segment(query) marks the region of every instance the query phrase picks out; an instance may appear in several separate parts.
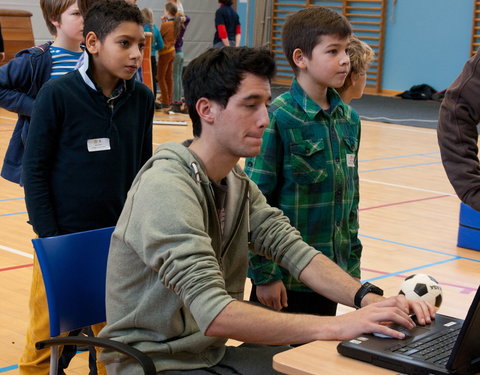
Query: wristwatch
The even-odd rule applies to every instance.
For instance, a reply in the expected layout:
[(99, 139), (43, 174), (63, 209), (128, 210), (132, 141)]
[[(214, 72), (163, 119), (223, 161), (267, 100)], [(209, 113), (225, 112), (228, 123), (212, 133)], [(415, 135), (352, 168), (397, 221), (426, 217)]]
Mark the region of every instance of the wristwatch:
[(362, 284), (362, 285), (358, 290), (355, 295), (354, 300), (354, 304), (356, 308), (360, 308), (361, 306), (361, 302), (365, 296), (365, 295), (369, 293), (373, 293), (382, 296), (384, 295), (384, 291), (380, 288), (368, 282), (366, 282)]

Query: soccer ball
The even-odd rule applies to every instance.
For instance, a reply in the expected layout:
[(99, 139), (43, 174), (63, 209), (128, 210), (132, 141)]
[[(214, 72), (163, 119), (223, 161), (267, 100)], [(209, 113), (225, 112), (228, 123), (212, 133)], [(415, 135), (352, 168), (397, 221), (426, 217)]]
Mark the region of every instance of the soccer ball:
[(442, 302), (442, 288), (432, 276), (425, 274), (414, 274), (406, 277), (401, 285), (399, 293), (405, 295), (406, 298), (412, 300), (422, 300), (427, 301), (438, 309)]

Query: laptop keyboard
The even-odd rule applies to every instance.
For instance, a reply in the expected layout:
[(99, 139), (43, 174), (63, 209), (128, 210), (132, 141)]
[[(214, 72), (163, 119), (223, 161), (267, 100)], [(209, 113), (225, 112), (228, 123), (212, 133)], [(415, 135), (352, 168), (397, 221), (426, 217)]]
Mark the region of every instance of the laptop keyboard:
[(396, 345), (390, 348), (392, 352), (405, 355), (441, 366), (445, 366), (447, 362), (460, 330), (461, 326), (450, 328), (444, 331), (431, 335), (429, 335), (417, 341), (411, 342), (405, 345)]

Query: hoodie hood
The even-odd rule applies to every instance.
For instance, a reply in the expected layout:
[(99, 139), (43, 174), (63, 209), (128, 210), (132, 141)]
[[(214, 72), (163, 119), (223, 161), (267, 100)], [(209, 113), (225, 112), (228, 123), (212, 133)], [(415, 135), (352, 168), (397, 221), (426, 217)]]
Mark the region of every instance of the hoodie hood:
[(192, 178), (198, 183), (209, 183), (209, 179), (206, 173), (204, 165), (196, 155), (187, 148), (192, 142), (192, 138), (181, 143), (173, 142), (167, 142), (160, 145), (156, 150), (152, 157), (145, 165), (142, 169), (149, 169), (157, 160), (173, 160), (178, 162), (184, 168), (188, 170)]

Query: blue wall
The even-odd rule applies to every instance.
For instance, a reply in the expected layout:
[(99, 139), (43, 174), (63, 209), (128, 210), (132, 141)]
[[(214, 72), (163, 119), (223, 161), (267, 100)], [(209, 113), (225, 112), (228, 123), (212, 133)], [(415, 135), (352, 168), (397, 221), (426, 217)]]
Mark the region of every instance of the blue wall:
[[(440, 91), (448, 87), (460, 72), (463, 66), (470, 56), (470, 48), (473, 17), (473, 0), (397, 0), (395, 7), (392, 0), (388, 0), (388, 15), (387, 20), (384, 56), (384, 69), (382, 86), (384, 90), (404, 91), (417, 84), (426, 83)], [(255, 0), (248, 0), (248, 16), (247, 12), (247, 3), (237, 0), (237, 9), (241, 18), (244, 38), (248, 27), (248, 40), (243, 39), (243, 44), (251, 45), (253, 26), (253, 12)]]
[[(248, 8), (254, 4), (254, 0), (249, 0), (245, 1), (237, 0), (237, 4), (236, 8), (238, 15), (239, 13), (240, 20), (242, 27), (242, 34), (241, 45), (251, 45), (251, 37), (253, 28), (253, 24), (250, 20), (250, 16), (246, 14), (249, 10)], [(248, 12), (251, 14), (253, 12)], [(248, 4), (247, 1), (250, 1)]]
[(394, 8), (392, 0), (388, 1), (388, 13), (384, 57), (383, 89), (401, 91), (409, 89), (412, 85), (426, 83), (438, 90), (446, 89), (460, 72), (464, 64), (469, 57), (473, 16), (473, 2), (469, 0), (398, 0)]

